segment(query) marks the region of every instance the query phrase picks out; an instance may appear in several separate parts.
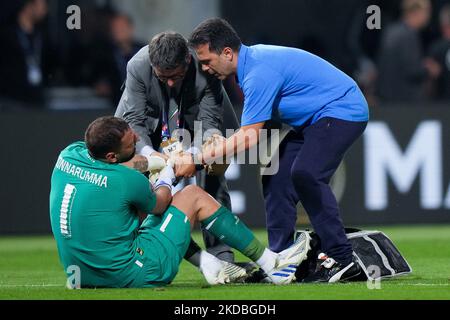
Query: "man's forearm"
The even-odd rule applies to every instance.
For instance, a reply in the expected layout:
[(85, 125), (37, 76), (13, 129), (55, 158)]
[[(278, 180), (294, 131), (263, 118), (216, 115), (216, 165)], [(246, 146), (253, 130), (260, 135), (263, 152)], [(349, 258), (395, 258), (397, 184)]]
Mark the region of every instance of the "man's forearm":
[(120, 163), (123, 165), (136, 170), (140, 172), (144, 173), (148, 171), (148, 162), (147, 158), (141, 155), (135, 155), (132, 159), (126, 162)]
[(163, 186), (153, 191), (155, 192), (156, 200), (156, 204), (152, 211), (152, 213), (156, 215), (160, 215), (162, 214), (166, 211), (172, 200), (172, 198), (171, 189), (167, 187)]
[(163, 169), (166, 165), (166, 161), (168, 157), (158, 153), (159, 152), (155, 152), (151, 155), (136, 155), (130, 160), (121, 164), (138, 171), (144, 173), (150, 171), (159, 171)]
[(221, 158), (227, 159), (239, 153), (251, 148), (257, 144), (259, 139), (259, 130), (263, 128), (263, 123), (243, 127), (234, 134), (224, 141), (217, 146), (203, 152), (197, 157), (202, 163), (211, 163)]

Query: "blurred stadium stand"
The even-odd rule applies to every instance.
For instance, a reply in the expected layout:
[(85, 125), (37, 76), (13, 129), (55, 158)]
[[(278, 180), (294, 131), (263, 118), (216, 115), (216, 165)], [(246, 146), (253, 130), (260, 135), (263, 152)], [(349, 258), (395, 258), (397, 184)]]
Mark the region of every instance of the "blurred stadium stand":
[[(42, 55), (44, 101), (32, 105), (0, 92), (0, 126), (6, 134), (1, 143), (3, 171), (0, 198), (0, 234), (50, 232), (48, 214), (48, 199), (50, 174), (59, 151), (72, 141), (82, 139), (86, 125), (98, 116), (112, 114), (115, 108), (113, 93), (96, 86), (98, 78), (97, 66), (108, 59), (110, 41), (109, 22), (117, 13), (129, 15), (134, 22), (136, 42), (145, 43), (156, 33), (168, 29), (176, 30), (187, 36), (196, 25), (207, 17), (220, 16), (230, 20), (246, 44), (266, 43), (299, 47), (310, 51), (326, 59), (356, 79), (362, 87), (371, 106), (371, 122), (365, 135), (352, 149), (333, 181), (343, 212), (342, 216), (346, 225), (357, 225), (391, 223), (429, 223), (450, 222), (450, 172), (447, 164), (450, 160), (450, 101), (433, 94), (418, 105), (378, 101), (372, 82), (365, 82), (364, 71), (368, 60), (375, 65), (382, 32), (392, 22), (398, 20), (400, 0), (347, 0), (344, 6), (340, 0), (294, 1), (248, 0), (244, 1), (230, 0), (136, 0), (130, 1), (108, 0), (48, 0), (48, 13), (39, 26), (45, 40)], [(264, 227), (265, 220), (261, 191), (253, 186), (259, 178), (258, 167), (253, 164), (238, 168), (232, 166), (229, 170), (229, 185), (235, 201), (235, 209), (250, 226)], [(425, 53), (427, 48), (440, 38), (438, 12), (449, 0), (434, 0), (431, 22), (420, 34)], [(368, 135), (392, 136), (389, 146), (398, 152), (397, 157), (367, 159), (377, 153)], [(0, 2), (0, 35), (15, 21), (15, 13), (25, 0)], [(382, 17), (382, 30), (368, 30), (365, 25), (367, 15), (365, 10), (369, 4), (380, 5)], [(81, 8), (81, 30), (68, 30), (66, 26), (66, 7), (74, 4)], [(243, 97), (233, 81), (226, 81), (225, 85), (239, 114)], [(370, 182), (366, 170), (370, 165), (375, 166), (384, 176)], [(0, 52), (0, 66), (9, 64), (3, 57), (3, 48)], [(306, 223), (305, 214), (300, 214), (299, 223)], [(5, 79), (4, 68), (0, 67), (0, 78)], [(29, 93), (23, 90), (21, 97), (28, 97)], [(387, 161), (399, 162), (391, 165)]]

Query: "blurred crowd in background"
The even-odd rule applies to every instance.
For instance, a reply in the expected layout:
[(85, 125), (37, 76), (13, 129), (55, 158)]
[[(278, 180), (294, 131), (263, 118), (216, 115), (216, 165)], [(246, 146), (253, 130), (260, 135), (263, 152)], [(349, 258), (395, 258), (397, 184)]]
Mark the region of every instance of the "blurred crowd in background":
[[(326, 59), (351, 76), (357, 81), (372, 107), (381, 106), (385, 103), (418, 104), (434, 101), (450, 105), (450, 0), (417, 0), (371, 1), (359, 0), (353, 5), (343, 6), (341, 1), (303, 1), (303, 10), (298, 10), (298, 19), (318, 32), (310, 33), (307, 28), (295, 27), (297, 21), (288, 18), (289, 27), (283, 34), (269, 34), (250, 21), (265, 20), (261, 10), (266, 9), (265, 15), (271, 14), (271, 21), (265, 21), (265, 28), (277, 30), (277, 21), (283, 21), (283, 14), (278, 15), (270, 7), (278, 5), (282, 12), (291, 12), (288, 1), (251, 1), (239, 2), (241, 11), (237, 12), (235, 0), (219, 1), (219, 15), (230, 21), (241, 35), (243, 42), (248, 45), (260, 43), (294, 46), (310, 51)], [(50, 108), (72, 101), (68, 108), (83, 107), (83, 96), (89, 96), (91, 103), (84, 103), (84, 108), (115, 108), (121, 96), (121, 87), (125, 80), (127, 61), (151, 39), (152, 33), (145, 39), (136, 37), (134, 17), (116, 6), (114, 1), (21, 0), (0, 2), (0, 110), (27, 110), (31, 108)], [(80, 5), (82, 29), (70, 31), (66, 26), (67, 15), (66, 8), (73, 3)], [(378, 5), (381, 10), (381, 29), (367, 29), (367, 18), (371, 15), (365, 11), (369, 5)], [(234, 104), (243, 103), (238, 87), (230, 79), (224, 83)], [(328, 20), (321, 20), (325, 11), (343, 31), (341, 37), (334, 37)], [(292, 39), (286, 40), (289, 33), (293, 34)], [(187, 36), (190, 30), (183, 30), (183, 34)], [(254, 12), (251, 5), (258, 6)], [(321, 14), (313, 16), (320, 9)]]

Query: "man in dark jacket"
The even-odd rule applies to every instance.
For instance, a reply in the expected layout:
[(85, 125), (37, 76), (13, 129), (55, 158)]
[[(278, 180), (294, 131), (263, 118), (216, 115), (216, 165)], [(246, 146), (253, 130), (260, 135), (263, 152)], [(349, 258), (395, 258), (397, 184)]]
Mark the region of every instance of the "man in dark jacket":
[(0, 40), (5, 44), (0, 51), (0, 96), (4, 99), (15, 101), (17, 105), (31, 107), (41, 106), (43, 101), (43, 88), (44, 78), (43, 63), (44, 39), (42, 34), (38, 27), (39, 22), (43, 20), (47, 14), (47, 5), (46, 0), (25, 0), (18, 4), (18, 9), (15, 21), (0, 32)]
[[(237, 120), (228, 97), (220, 80), (202, 71), (195, 56), (188, 48), (186, 39), (180, 34), (173, 32), (164, 32), (155, 36), (148, 46), (143, 47), (128, 63), (125, 87), (115, 115), (124, 119), (138, 135), (140, 139), (137, 143), (137, 153), (145, 156), (156, 155), (166, 157), (161, 150), (161, 142), (171, 137), (174, 130), (179, 129), (187, 130), (193, 136), (202, 132), (194, 132), (194, 121), (201, 121), (203, 132), (212, 129), (224, 132), (225, 128), (237, 128)], [(191, 170), (189, 164), (175, 166), (177, 177), (191, 177), (197, 174), (197, 183), (214, 198), (227, 208), (231, 209), (231, 202), (226, 181), (224, 175), (204, 177), (204, 173)], [(235, 259), (230, 248), (204, 230), (204, 239), (208, 251), (222, 260), (231, 262)], [(224, 112), (228, 113), (231, 123), (223, 125)]]
[(401, 21), (388, 27), (382, 38), (379, 59), (379, 67), (378, 94), (382, 100), (397, 102), (414, 102), (424, 98), (424, 86), (425, 82), (429, 76), (433, 76), (437, 73), (436, 64), (428, 60), (424, 60), (419, 31), (427, 25), (430, 18), (431, 4), (429, 0), (404, 0), (402, 3), (402, 17)]

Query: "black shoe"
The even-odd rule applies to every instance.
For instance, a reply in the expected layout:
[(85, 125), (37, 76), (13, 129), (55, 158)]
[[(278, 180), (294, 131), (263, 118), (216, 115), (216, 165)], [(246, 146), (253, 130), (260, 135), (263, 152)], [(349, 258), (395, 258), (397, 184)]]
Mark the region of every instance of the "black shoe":
[(351, 263), (344, 265), (335, 261), (333, 258), (329, 257), (322, 253), (318, 257), (317, 267), (315, 273), (303, 279), (302, 283), (318, 283), (323, 282), (332, 283), (342, 281), (346, 281), (358, 277), (361, 273), (361, 268), (359, 264), (353, 256)]
[(246, 269), (248, 275), (243, 282), (246, 283), (271, 283), (271, 281), (267, 275), (263, 270), (259, 268), (257, 264), (252, 262), (236, 262), (235, 264), (241, 267)]
[(257, 269), (250, 273), (249, 273), (248, 277), (244, 280), (244, 283), (272, 283), (272, 282), (266, 273), (261, 269)]
[(245, 269), (248, 275), (254, 272), (259, 268), (257, 264), (253, 262), (234, 262), (234, 264)]

